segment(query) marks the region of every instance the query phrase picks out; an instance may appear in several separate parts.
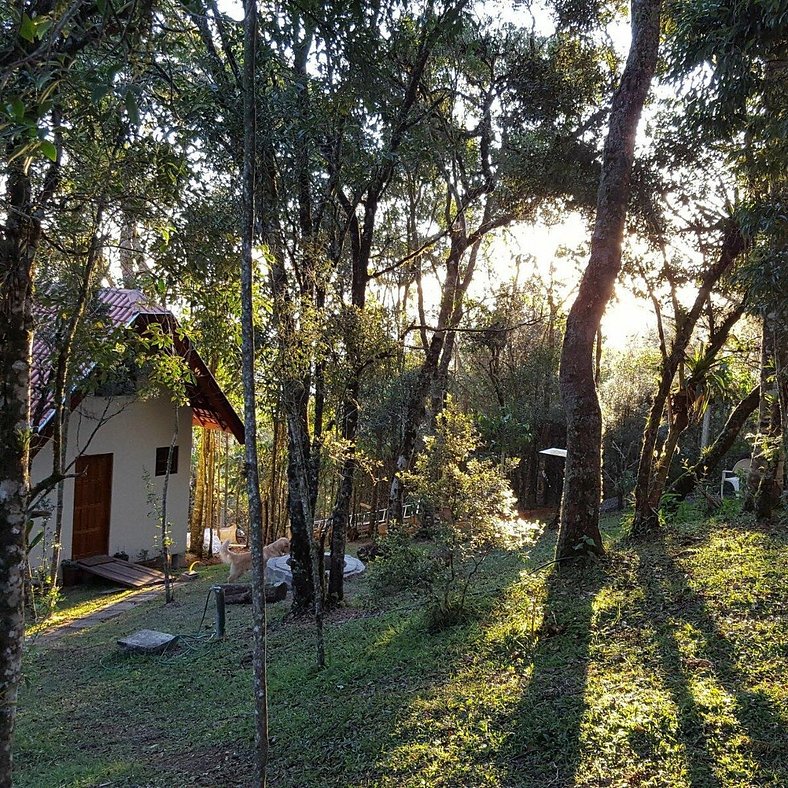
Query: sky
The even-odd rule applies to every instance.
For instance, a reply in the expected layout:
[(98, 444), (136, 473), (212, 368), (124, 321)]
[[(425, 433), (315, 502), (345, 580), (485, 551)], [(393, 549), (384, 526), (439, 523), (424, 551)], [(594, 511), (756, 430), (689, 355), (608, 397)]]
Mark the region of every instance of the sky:
[[(579, 282), (588, 259), (588, 246), (592, 231), (578, 214), (568, 214), (562, 222), (554, 225), (518, 223), (497, 234), (486, 251), (486, 262), (478, 267), (468, 293), (474, 299), (489, 301), (491, 293), (500, 285), (512, 280), (515, 276), (517, 256), (521, 257), (520, 278), (522, 282), (536, 271), (545, 283), (552, 277), (564, 312), (568, 312), (574, 300)], [(657, 322), (650, 304), (636, 298), (622, 285), (617, 285), (602, 321), (602, 333), (606, 346), (620, 350), (628, 345), (653, 335)], [(440, 285), (433, 277), (424, 280), (426, 309), (437, 311), (440, 295)], [(565, 250), (578, 250), (576, 255), (568, 256)]]

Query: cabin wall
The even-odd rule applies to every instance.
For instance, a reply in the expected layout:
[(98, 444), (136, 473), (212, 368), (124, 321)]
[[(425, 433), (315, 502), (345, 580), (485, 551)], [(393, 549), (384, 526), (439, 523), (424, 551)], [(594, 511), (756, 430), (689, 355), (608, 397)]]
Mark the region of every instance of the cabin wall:
[[(160, 549), (160, 528), (150, 497), (154, 493), (160, 505), (165, 476), (156, 476), (156, 449), (170, 445), (175, 427), (175, 407), (165, 395), (142, 400), (134, 397), (86, 398), (71, 415), (69, 423), (68, 456), (70, 463), (78, 455), (113, 454), (110, 510), (109, 553), (124, 552), (133, 560), (156, 557)], [(184, 554), (188, 527), (192, 432), (192, 412), (189, 406), (179, 408), (177, 445), (179, 449), (177, 473), (171, 474), (169, 479), (167, 520), (171, 523), (172, 554)], [(74, 498), (74, 478), (65, 481), (62, 541), (62, 559), (72, 557)], [(52, 472), (52, 447), (50, 441), (34, 458), (31, 475), (33, 485)], [(31, 554), (31, 563), (34, 567), (42, 561), (42, 548), (50, 556), (54, 521), (54, 514), (45, 525), (46, 534), (41, 547)], [(54, 510), (57, 493), (53, 490), (46, 499), (47, 507)], [(42, 522), (39, 518), (35, 523), (33, 533), (40, 529)]]

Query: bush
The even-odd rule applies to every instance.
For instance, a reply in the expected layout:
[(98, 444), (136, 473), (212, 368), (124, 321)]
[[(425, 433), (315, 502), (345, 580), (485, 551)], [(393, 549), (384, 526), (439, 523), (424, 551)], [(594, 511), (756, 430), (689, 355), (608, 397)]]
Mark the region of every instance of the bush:
[(466, 621), (471, 613), (467, 590), (486, 557), (497, 547), (512, 543), (511, 529), (506, 527), (515, 517), (515, 501), (506, 474), (510, 467), (479, 456), (480, 438), (469, 416), (459, 411), (450, 398), (438, 421), (435, 434), (426, 440), (424, 450), (405, 480), (408, 487), (424, 504), (424, 510), (436, 513), (430, 528), (432, 548), (420, 548), (411, 543), (402, 543), (389, 558), (386, 578), (390, 583), (396, 574), (411, 587), (424, 587), (429, 597), (426, 614), (428, 630), (435, 631)]
[(377, 592), (396, 592), (417, 589), (422, 591), (430, 586), (430, 575), (435, 570), (427, 546), (414, 543), (402, 533), (394, 533), (380, 540), (380, 557), (370, 564), (370, 583)]

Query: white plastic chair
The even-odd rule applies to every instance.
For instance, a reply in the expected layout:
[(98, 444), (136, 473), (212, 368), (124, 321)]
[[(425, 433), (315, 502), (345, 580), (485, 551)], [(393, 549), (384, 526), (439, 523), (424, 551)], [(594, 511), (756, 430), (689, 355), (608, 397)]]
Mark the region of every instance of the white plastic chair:
[(720, 498), (724, 498), (725, 483), (729, 483), (738, 497), (741, 487), (742, 479), (748, 472), (750, 467), (751, 461), (748, 457), (735, 463), (732, 469), (727, 469), (722, 471), (722, 475), (720, 487)]

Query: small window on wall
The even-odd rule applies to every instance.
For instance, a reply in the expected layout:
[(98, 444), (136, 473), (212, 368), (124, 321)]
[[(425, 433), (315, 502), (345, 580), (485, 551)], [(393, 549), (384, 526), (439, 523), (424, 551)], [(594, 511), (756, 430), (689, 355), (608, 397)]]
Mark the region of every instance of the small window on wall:
[[(166, 475), (167, 469), (167, 459), (170, 452), (170, 446), (156, 448), (155, 476), (162, 476)], [(178, 446), (174, 446), (172, 449), (170, 467), (170, 474), (176, 474), (178, 471)]]

